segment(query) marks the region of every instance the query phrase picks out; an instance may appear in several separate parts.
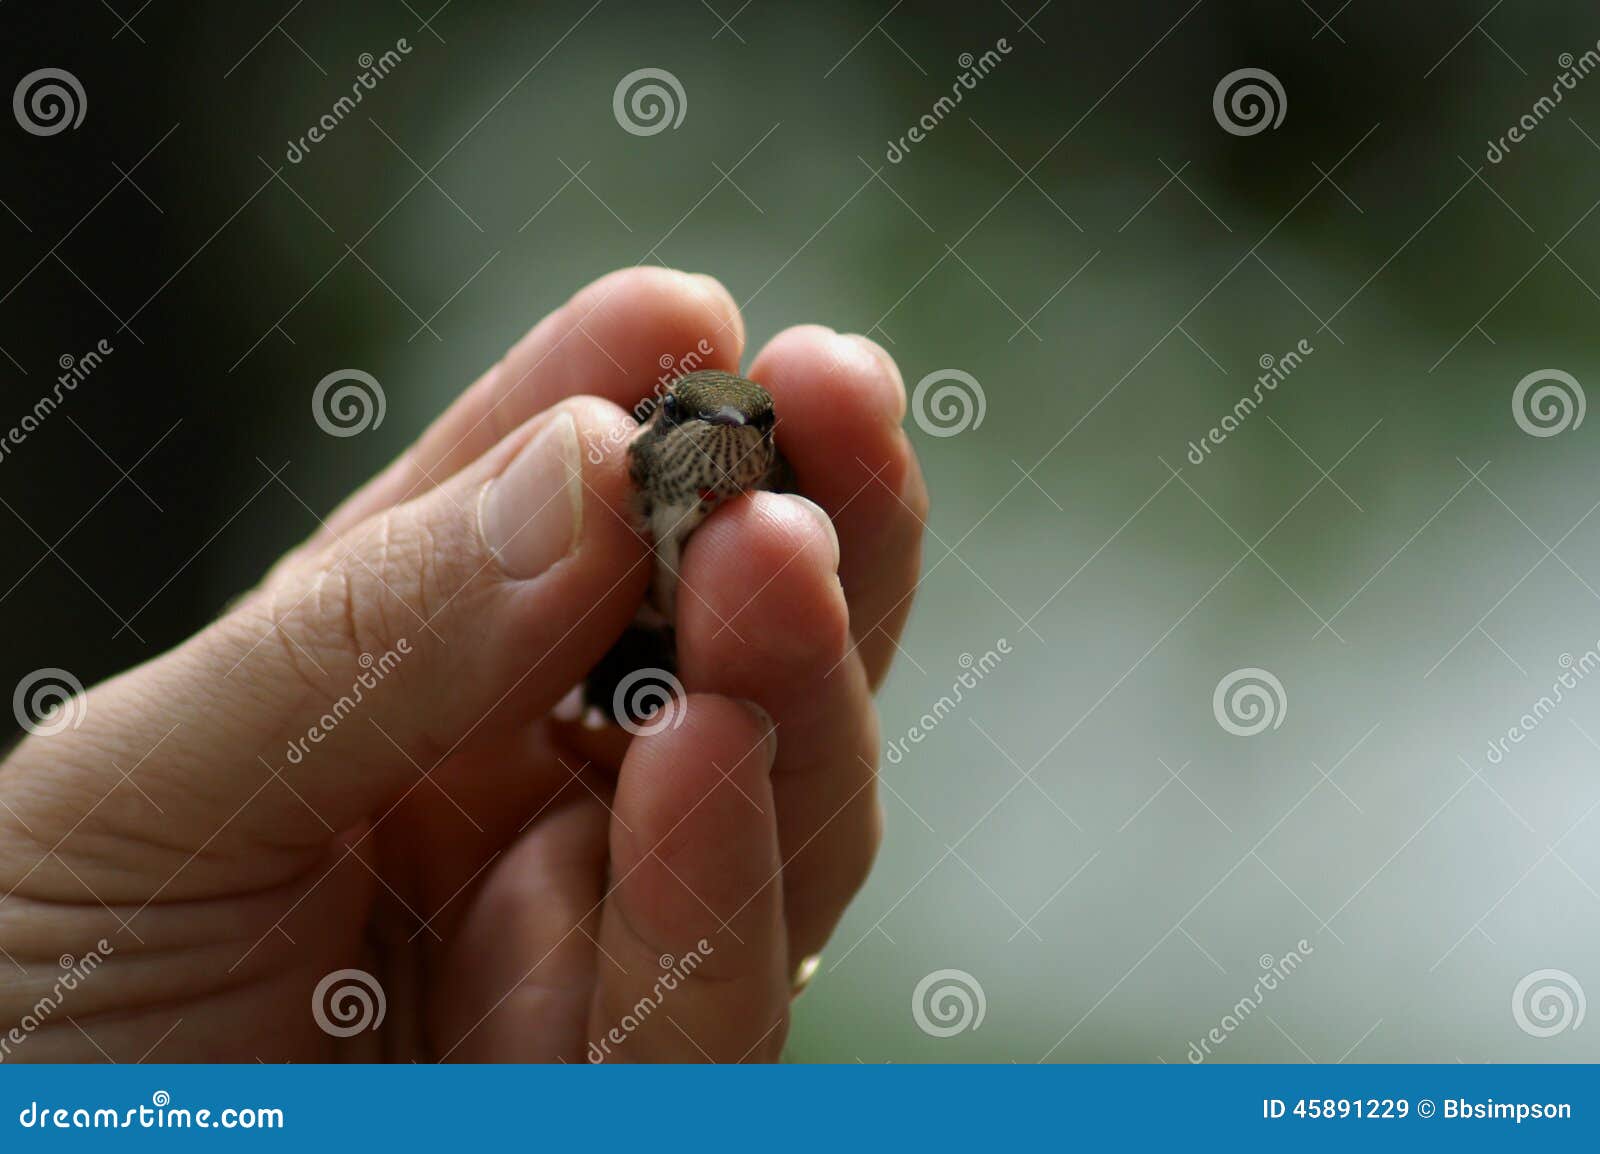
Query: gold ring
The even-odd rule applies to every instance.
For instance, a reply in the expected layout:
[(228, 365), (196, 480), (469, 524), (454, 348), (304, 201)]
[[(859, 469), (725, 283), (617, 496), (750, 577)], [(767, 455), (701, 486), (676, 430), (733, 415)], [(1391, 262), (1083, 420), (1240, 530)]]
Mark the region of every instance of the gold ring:
[(813, 954), (803, 959), (796, 967), (791, 984), (791, 998), (797, 997), (805, 991), (818, 971), (822, 960), (820, 954)]

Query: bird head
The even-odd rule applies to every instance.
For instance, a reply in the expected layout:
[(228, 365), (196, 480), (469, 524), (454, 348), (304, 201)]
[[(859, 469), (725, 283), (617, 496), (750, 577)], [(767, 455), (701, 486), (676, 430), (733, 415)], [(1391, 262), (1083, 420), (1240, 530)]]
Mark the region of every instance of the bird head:
[(678, 480), (690, 489), (710, 491), (723, 498), (757, 485), (772, 467), (775, 454), (772, 435), (775, 420), (771, 395), (755, 382), (720, 371), (700, 371), (678, 379), (660, 399), (648, 422), (654, 437), (653, 456), (658, 467), (664, 471), (659, 481)]

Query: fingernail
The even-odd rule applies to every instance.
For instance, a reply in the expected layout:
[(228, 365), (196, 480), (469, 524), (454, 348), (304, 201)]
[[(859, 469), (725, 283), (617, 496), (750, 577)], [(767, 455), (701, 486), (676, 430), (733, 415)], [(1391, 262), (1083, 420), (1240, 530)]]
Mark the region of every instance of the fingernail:
[(575, 550), (581, 528), (583, 493), (582, 469), (576, 426), (571, 414), (561, 411), (526, 445), (510, 466), (483, 491), (478, 512), (481, 537), (509, 576), (520, 579), (535, 578)]
[(777, 751), (777, 741), (776, 724), (768, 713), (760, 705), (748, 699), (736, 699), (755, 719), (764, 735), (764, 754), (767, 767), (770, 770), (774, 764)]
[(828, 514), (819, 506), (807, 498), (796, 494), (786, 494), (789, 498), (801, 506), (824, 531), (831, 545), (832, 559), (832, 568), (837, 571), (841, 557), (840, 543), (834, 526)]

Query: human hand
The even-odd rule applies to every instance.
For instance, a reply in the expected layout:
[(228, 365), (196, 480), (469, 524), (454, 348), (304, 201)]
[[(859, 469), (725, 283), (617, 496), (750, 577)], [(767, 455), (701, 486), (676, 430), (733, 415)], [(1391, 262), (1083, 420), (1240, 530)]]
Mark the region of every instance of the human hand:
[[(635, 268), (600, 279), (552, 314), (448, 408), (412, 448), (341, 507), (220, 620), (166, 654), (100, 685), (69, 706), (76, 726), (27, 737), (0, 767), (0, 1058), (7, 1060), (584, 1060), (771, 1060), (784, 1043), (795, 967), (821, 948), (869, 870), (880, 835), (874, 690), (886, 673), (917, 577), (926, 493), (906, 435), (900, 373), (876, 344), (813, 326), (786, 330), (747, 370), (775, 396), (778, 441), (809, 498), (753, 492), (719, 509), (688, 542), (676, 634), (685, 697), (654, 718), (647, 736), (587, 729), (552, 712), (631, 620), (649, 581), (649, 546), (628, 521), (627, 413), (672, 359), (710, 345), (699, 367), (738, 371), (744, 330), (735, 302), (711, 278)], [(354, 967), (374, 976), (387, 1006), (381, 1026), (338, 1039), (341, 1006), (312, 1008), (313, 991), (333, 972)], [(58, 958), (93, 956), (98, 967), (63, 991)]]

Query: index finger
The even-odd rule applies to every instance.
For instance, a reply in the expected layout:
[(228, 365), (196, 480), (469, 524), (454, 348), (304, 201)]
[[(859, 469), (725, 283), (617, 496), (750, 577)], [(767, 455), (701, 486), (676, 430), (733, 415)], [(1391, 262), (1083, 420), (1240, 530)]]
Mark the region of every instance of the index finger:
[(744, 341), (743, 321), (729, 292), (712, 277), (655, 267), (634, 267), (595, 280), (546, 317), (448, 407), (404, 454), (333, 512), (309, 545), (324, 545), (361, 520), (439, 485), (483, 455), (510, 431), (557, 402), (575, 395), (596, 395), (629, 409), (659, 381), (702, 367), (737, 371)]

